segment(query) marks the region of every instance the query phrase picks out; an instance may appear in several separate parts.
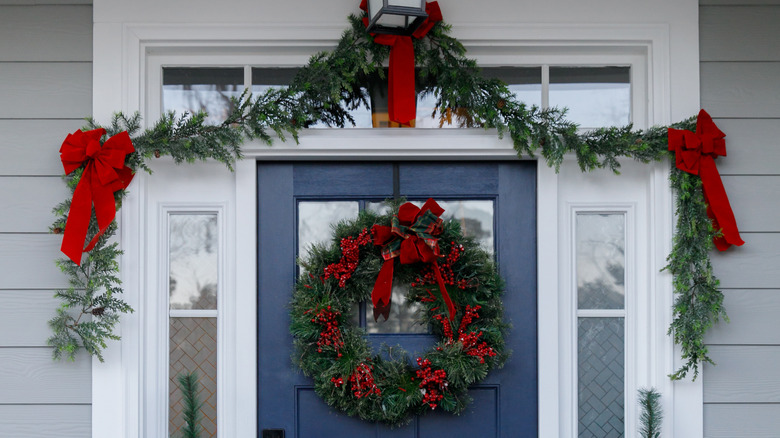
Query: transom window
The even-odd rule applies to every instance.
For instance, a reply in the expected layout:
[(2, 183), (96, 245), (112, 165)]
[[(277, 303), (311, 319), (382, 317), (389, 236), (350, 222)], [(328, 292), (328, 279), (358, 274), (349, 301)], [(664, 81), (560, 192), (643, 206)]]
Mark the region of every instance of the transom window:
[[(568, 108), (567, 118), (586, 128), (625, 125), (632, 122), (631, 66), (558, 66), (542, 65), (538, 66), (487, 67), (481, 70), (485, 77), (499, 79), (506, 83), (518, 99), (530, 106)], [(217, 123), (224, 118), (231, 107), (231, 97), (238, 97), (245, 88), (258, 95), (273, 87), (284, 87), (292, 81), (298, 68), (257, 67), (246, 66), (242, 67), (163, 67), (162, 90), (162, 111), (191, 112), (205, 111), (209, 113), (208, 123)], [(389, 120), (387, 106), (387, 80), (376, 75), (366, 79), (363, 89), (368, 107), (358, 102), (349, 111), (357, 128), (401, 127), (396, 123)], [(437, 112), (435, 95), (424, 93), (426, 78), (418, 78), (417, 117), (410, 125), (419, 128), (446, 128), (471, 127), (466, 120), (458, 120), (458, 109), (449, 110), (442, 116), (432, 116)], [(312, 128), (327, 128), (324, 123), (316, 123)]]

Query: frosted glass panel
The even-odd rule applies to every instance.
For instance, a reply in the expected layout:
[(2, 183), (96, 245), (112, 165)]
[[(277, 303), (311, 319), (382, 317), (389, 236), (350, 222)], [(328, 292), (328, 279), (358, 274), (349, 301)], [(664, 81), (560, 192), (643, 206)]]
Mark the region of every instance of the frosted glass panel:
[(170, 309), (217, 309), (218, 260), (218, 223), (216, 214), (170, 214), (169, 219), (169, 295)]
[(376, 322), (374, 321), (372, 304), (369, 300), (366, 305), (366, 329), (368, 333), (428, 333), (428, 326), (420, 323), (420, 317), (418, 312), (424, 312), (424, 306), (418, 303), (407, 303), (405, 298), (408, 291), (408, 285), (398, 285), (394, 284), (392, 291), (392, 303), (389, 318), (385, 321), (384, 317), (380, 316)]
[(199, 390), (197, 394), (203, 405), (200, 411), (202, 415), (200, 423), (203, 429), (202, 438), (213, 438), (217, 436), (217, 318), (170, 318), (170, 332), (169, 407), (169, 436), (174, 437), (182, 436), (179, 431), (185, 423), (183, 416), (184, 403), (177, 376), (193, 372), (197, 373)]
[(200, 111), (209, 113), (205, 123), (212, 124), (222, 123), (233, 107), (231, 97), (239, 97), (244, 89), (243, 68), (197, 68), (165, 67), (163, 71), (163, 89), (162, 100), (163, 112), (174, 111), (180, 116), (184, 111), (194, 114)]
[(576, 268), (578, 303), (578, 309), (624, 309), (625, 295), (625, 215), (621, 213), (600, 214), (582, 213), (576, 216)]
[(624, 436), (624, 318), (578, 318), (578, 384), (579, 438), (616, 438)]
[(315, 244), (329, 243), (332, 238), (332, 226), (343, 220), (349, 220), (357, 218), (360, 204), (356, 201), (301, 201), (298, 205), (298, 253), (301, 257), (305, 256), (309, 248)]
[(631, 98), (630, 67), (550, 67), (549, 103), (551, 107), (568, 108), (567, 119), (577, 123), (583, 128), (593, 128), (609, 126), (622, 126), (631, 123)]

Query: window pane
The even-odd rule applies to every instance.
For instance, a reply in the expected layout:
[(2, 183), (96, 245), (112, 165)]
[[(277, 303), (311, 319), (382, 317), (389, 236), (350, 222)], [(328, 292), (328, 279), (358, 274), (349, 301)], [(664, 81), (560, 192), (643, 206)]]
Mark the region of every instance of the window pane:
[(374, 321), (372, 304), (369, 300), (366, 305), (366, 329), (368, 333), (428, 333), (428, 326), (420, 323), (420, 312), (425, 311), (424, 307), (419, 303), (406, 303), (406, 296), (409, 290), (408, 284), (404, 285), (393, 284), (391, 301), (392, 299), (392, 303), (389, 317), (386, 321), (383, 316), (378, 317), (378, 321)]
[(624, 436), (624, 318), (578, 318), (578, 374), (579, 438), (615, 438)]
[(300, 257), (305, 256), (311, 245), (327, 243), (331, 240), (333, 231), (332, 226), (341, 221), (357, 218), (360, 204), (356, 201), (301, 201), (298, 205), (298, 253)]
[[(519, 101), (526, 103), (529, 107), (533, 105), (540, 107), (542, 102), (541, 85), (541, 67), (488, 67), (482, 69), (482, 77), (499, 79), (508, 85), (509, 89)], [(451, 118), (443, 123), (439, 116), (430, 117), (436, 108), (436, 96), (432, 94), (423, 95), (419, 93), (417, 101), (417, 114), (414, 126), (418, 128), (456, 128), (461, 127), (457, 109), (452, 113)]]
[(192, 114), (202, 111), (207, 111), (208, 116), (205, 123), (214, 124), (222, 123), (233, 107), (230, 97), (239, 97), (244, 89), (243, 68), (199, 68), (165, 67), (163, 71), (163, 94), (162, 99), (164, 112), (174, 111), (179, 115), (186, 111)]
[(631, 122), (631, 98), (630, 67), (550, 67), (549, 105), (553, 107), (568, 108), (567, 118), (585, 128), (592, 128), (610, 126), (622, 126)]
[[(286, 88), (293, 80), (299, 69), (300, 68), (264, 68), (256, 67), (252, 69), (252, 84), (251, 91), (254, 97), (261, 95), (271, 88)], [(356, 108), (350, 108), (348, 112), (354, 119), (356, 128), (372, 128), (371, 110), (364, 105), (361, 105)], [(329, 128), (325, 123), (315, 123), (308, 128)], [(352, 128), (353, 124), (347, 123), (344, 128)]]
[(217, 309), (218, 262), (218, 247), (217, 214), (170, 214), (169, 219), (169, 297), (171, 309)]
[(578, 309), (623, 309), (625, 298), (625, 215), (621, 213), (601, 214), (581, 213), (576, 215), (576, 268), (578, 303)]
[(180, 429), (184, 426), (185, 422), (183, 417), (184, 401), (178, 380), (178, 376), (190, 373), (197, 373), (199, 389), (197, 393), (199, 401), (203, 403), (201, 410), (201, 419), (200, 423), (203, 429), (202, 438), (212, 438), (217, 436), (217, 318), (170, 318), (170, 326), (169, 413), (169, 436), (180, 436)]

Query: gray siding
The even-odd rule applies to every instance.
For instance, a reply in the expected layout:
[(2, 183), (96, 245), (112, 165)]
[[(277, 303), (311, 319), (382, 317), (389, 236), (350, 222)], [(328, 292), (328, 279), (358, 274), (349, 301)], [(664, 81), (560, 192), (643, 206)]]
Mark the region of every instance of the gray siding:
[(720, 323), (707, 338), (711, 356), (718, 366), (706, 366), (704, 376), (704, 413), (706, 437), (777, 437), (780, 432), (780, 372), (776, 364), (780, 358), (780, 223), (780, 93), (780, 26), (780, 0), (700, 0), (701, 103), (727, 135), (728, 158), (719, 159), (718, 165), (746, 245), (720, 254), (713, 254), (713, 264), (725, 296), (725, 305), (731, 319), (731, 324)]
[(46, 340), (49, 335), (48, 321), (54, 314), (59, 302), (53, 296), (55, 288), (65, 286), (65, 279), (53, 263), (59, 256), (60, 237), (47, 232), (52, 219), (51, 208), (68, 193), (60, 180), (62, 170), (58, 155), (59, 147), (66, 134), (83, 126), (83, 117), (91, 115), (92, 6), (81, 1), (68, 2), (21, 0), (0, 0), (0, 95), (0, 192), (0, 202), (4, 212), (0, 217), (0, 264), (3, 274), (0, 278), (0, 437), (90, 437), (91, 411), (91, 361), (83, 355), (74, 362), (53, 362)]

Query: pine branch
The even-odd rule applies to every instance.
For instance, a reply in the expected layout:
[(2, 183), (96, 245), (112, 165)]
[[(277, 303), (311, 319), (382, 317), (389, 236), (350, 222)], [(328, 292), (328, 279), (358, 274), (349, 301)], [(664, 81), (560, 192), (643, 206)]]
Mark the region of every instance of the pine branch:
[(643, 438), (659, 438), (661, 433), (661, 427), (663, 418), (663, 414), (660, 402), (661, 395), (654, 388), (646, 389), (644, 388), (639, 390), (638, 399), (642, 412), (640, 419), (641, 424), (640, 435)]
[(198, 377), (196, 371), (184, 374), (180, 374), (177, 378), (179, 385), (179, 389), (182, 393), (184, 404), (184, 408), (182, 412), (185, 423), (181, 430), (183, 438), (200, 438), (202, 429), (200, 425), (201, 415), (201, 409), (204, 402), (199, 399), (198, 392)]

